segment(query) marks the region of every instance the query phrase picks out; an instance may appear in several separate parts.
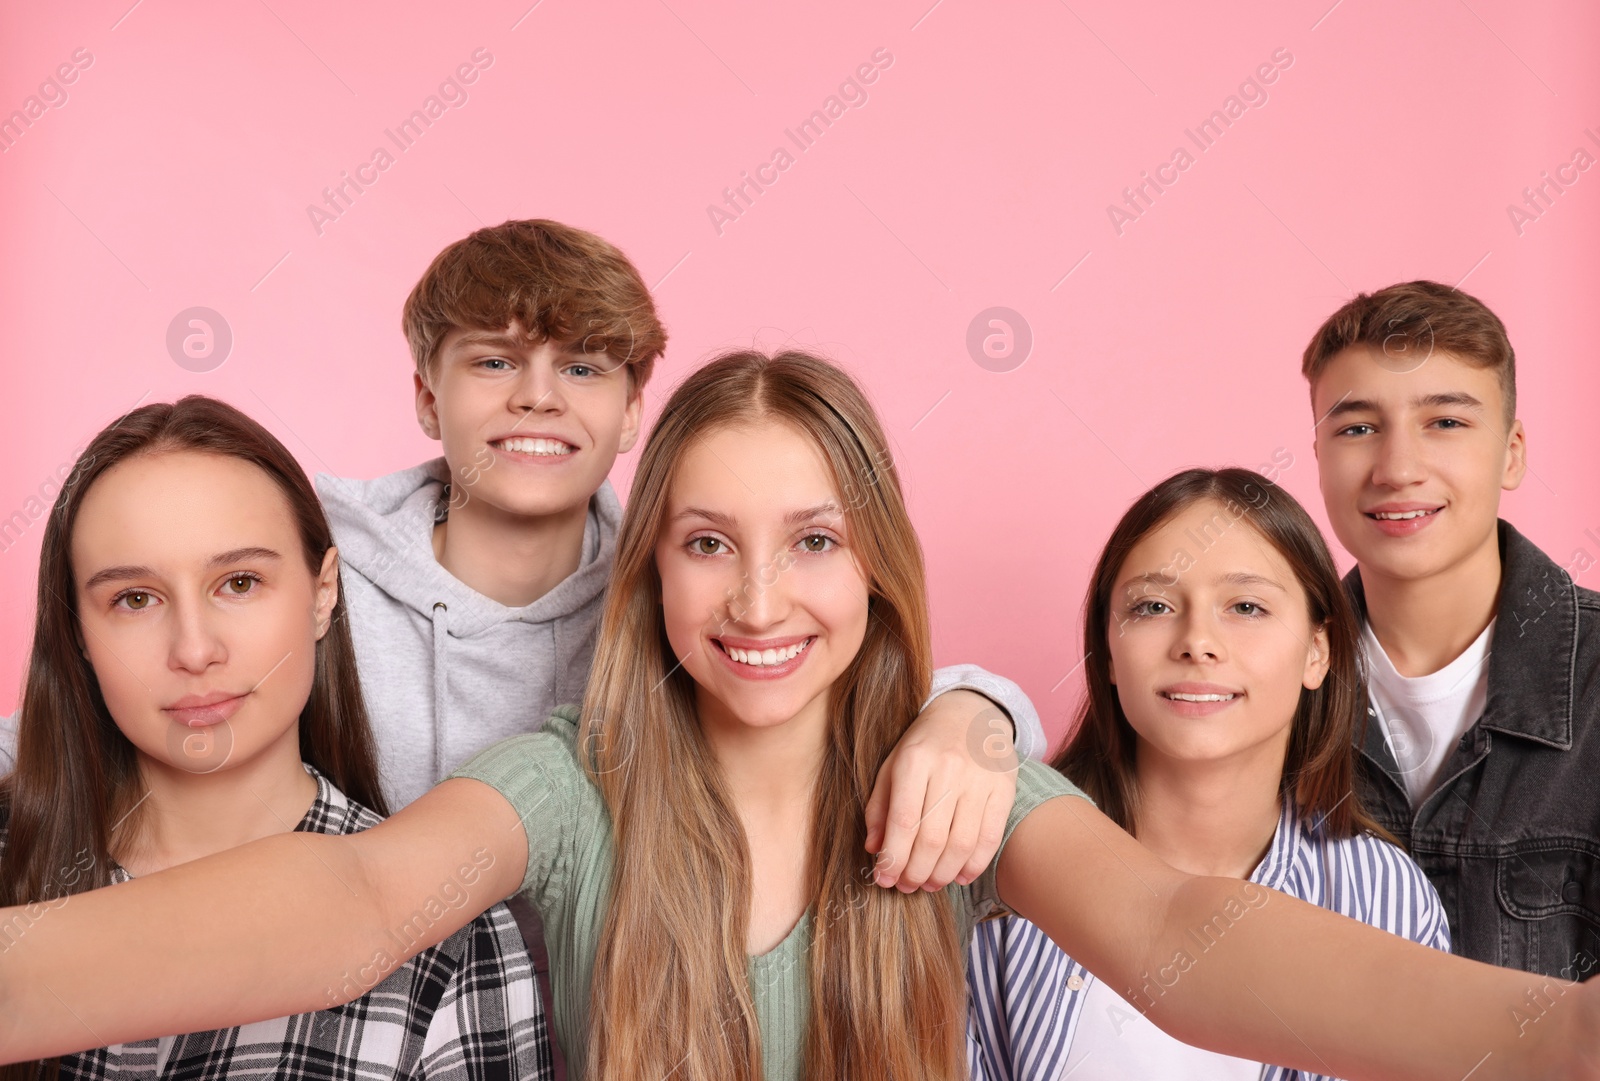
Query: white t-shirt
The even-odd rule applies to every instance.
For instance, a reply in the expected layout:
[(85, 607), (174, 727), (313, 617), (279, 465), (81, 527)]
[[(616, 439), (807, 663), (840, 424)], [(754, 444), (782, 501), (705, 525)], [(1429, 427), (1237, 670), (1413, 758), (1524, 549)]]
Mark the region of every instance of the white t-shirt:
[(1090, 978), (1062, 1077), (1077, 1081), (1128, 1081), (1145, 1078), (1178, 1079), (1185, 1081), (1259, 1081), (1264, 1069), (1260, 1063), (1218, 1054), (1182, 1043), (1159, 1028), (1101, 980)]
[(1494, 626), (1494, 621), (1454, 660), (1434, 673), (1414, 678), (1399, 675), (1369, 625), (1363, 625), (1363, 648), (1367, 658), (1370, 701), (1401, 773), (1412, 807), (1418, 806), (1436, 787), (1441, 767), (1464, 734), (1484, 712), (1488, 691), (1488, 661)]

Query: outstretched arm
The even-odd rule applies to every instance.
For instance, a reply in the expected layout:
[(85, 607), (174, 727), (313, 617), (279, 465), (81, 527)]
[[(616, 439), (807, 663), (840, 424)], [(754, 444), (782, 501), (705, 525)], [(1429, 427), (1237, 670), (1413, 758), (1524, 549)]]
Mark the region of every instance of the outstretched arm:
[(1046, 801), (1016, 826), (999, 859), (997, 887), (1005, 902), (1176, 1038), (1215, 1051), (1340, 1077), (1385, 1079), (1600, 1078), (1600, 990), (1453, 957), (1245, 881), (1184, 875), (1151, 854), (1083, 799), (1063, 797)]
[(172, 1033), (207, 1030), (317, 1010), (358, 998), (411, 956), (443, 940), (518, 888), (528, 860), (527, 835), (510, 803), (486, 783), (450, 779), (368, 832), (339, 836), (297, 832), (281, 834), (148, 876), (48, 903), (0, 910), (0, 1062), (22, 1061)]

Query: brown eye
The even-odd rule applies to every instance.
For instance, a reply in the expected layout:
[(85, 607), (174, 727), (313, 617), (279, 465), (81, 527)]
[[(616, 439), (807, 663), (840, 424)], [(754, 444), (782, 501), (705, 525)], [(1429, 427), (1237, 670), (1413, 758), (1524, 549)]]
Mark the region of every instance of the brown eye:
[(714, 537), (706, 536), (695, 538), (691, 543), (696, 554), (705, 555), (716, 555), (722, 542)]
[(135, 592), (129, 594), (124, 597), (125, 602), (129, 608), (137, 610), (147, 607), (150, 599), (148, 594)]
[(250, 577), (241, 575), (230, 578), (227, 582), (227, 587), (229, 591), (237, 594), (243, 594), (249, 592), (253, 587), (256, 580)]

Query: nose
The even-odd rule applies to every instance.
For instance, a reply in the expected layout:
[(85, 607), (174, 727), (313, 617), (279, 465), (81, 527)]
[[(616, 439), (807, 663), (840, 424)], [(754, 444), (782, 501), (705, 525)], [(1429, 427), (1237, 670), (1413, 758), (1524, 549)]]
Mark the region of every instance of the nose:
[(1425, 479), (1426, 472), (1415, 437), (1409, 432), (1400, 428), (1380, 435), (1379, 451), (1372, 472), (1372, 480), (1375, 485), (1387, 488), (1401, 488)]
[(514, 384), (507, 404), (513, 411), (525, 414), (559, 414), (565, 409), (565, 403), (561, 383), (552, 364), (535, 361), (525, 365)]
[(169, 650), (169, 668), (192, 673), (202, 673), (212, 665), (225, 662), (228, 655), (226, 647), (214, 624), (215, 614), (208, 611), (204, 604), (175, 600), (171, 602), (174, 610), (171, 625), (173, 638)]
[(726, 589), (728, 619), (754, 634), (775, 626), (788, 615), (791, 605), (787, 590), (785, 551), (757, 560), (738, 564), (738, 579)]
[(1212, 614), (1207, 610), (1192, 608), (1179, 622), (1179, 633), (1174, 645), (1174, 658), (1195, 663), (1216, 663), (1224, 659), (1224, 648)]

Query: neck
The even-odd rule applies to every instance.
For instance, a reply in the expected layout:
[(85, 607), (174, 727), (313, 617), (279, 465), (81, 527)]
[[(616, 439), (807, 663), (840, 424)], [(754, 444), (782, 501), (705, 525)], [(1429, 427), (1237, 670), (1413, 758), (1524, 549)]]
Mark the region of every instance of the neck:
[(1280, 786), (1288, 733), (1286, 728), (1284, 738), (1221, 761), (1195, 763), (1162, 756), (1141, 739), (1137, 749), (1138, 816), (1135, 833), (1140, 843), (1176, 868), (1190, 874), (1247, 879), (1269, 849), (1281, 812)]
[(265, 837), (294, 830), (316, 797), (317, 783), (300, 764), (297, 726), (290, 726), (281, 739), (240, 765), (203, 774), (191, 773), (139, 752), (138, 765), (146, 793), (133, 816), (136, 828), (122, 828), (123, 840), (113, 843), (113, 855), (131, 875), (140, 876), (210, 855)]
[(1368, 622), (1395, 669), (1403, 676), (1418, 677), (1438, 671), (1454, 660), (1480, 636), (1496, 615), (1502, 572), (1497, 529), (1470, 556), (1445, 571), (1421, 578), (1405, 579), (1389, 577), (1363, 564), (1360, 569)]
[(554, 514), (534, 517), (511, 515), (478, 499), (467, 498), (460, 506), (451, 508), (448, 519), (434, 527), (433, 546), (436, 559), (452, 575), (477, 592), (509, 607), (523, 607), (536, 601), (577, 570), (580, 563), (588, 506), (586, 502)]
[(697, 707), (703, 731), (737, 809), (747, 819), (808, 821), (818, 773), (826, 748), (826, 690), (791, 719), (780, 724), (758, 726), (745, 723), (708, 696), (701, 693)]

